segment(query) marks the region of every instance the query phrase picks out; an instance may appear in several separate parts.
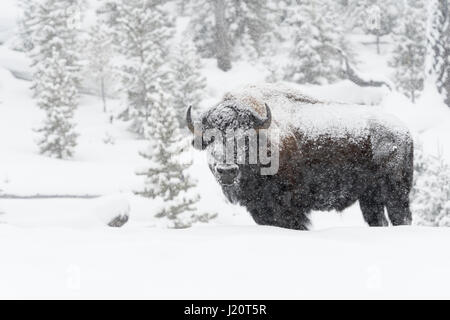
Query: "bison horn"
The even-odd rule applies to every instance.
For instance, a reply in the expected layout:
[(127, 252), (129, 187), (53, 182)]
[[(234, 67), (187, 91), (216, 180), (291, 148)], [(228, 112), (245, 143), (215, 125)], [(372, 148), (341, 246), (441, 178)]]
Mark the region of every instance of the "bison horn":
[(189, 106), (186, 113), (186, 121), (188, 129), (193, 133), (194, 133), (195, 129), (194, 124), (192, 120), (191, 112), (192, 106)]
[(272, 119), (272, 116), (271, 111), (267, 103), (265, 103), (266, 113), (266, 118), (257, 117), (256, 129), (267, 129), (270, 127)]

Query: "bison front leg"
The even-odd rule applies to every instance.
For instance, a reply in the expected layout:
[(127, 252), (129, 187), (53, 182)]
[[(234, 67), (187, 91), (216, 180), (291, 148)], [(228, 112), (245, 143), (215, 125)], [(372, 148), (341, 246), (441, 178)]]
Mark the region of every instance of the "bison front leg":
[[(297, 201), (295, 200), (294, 193), (287, 188), (278, 184), (273, 183), (271, 184), (266, 184), (264, 189), (259, 190), (258, 194), (250, 198), (254, 201), (250, 201), (244, 204), (257, 224), (273, 226), (290, 229), (299, 230), (308, 230), (310, 223), (309, 219), (307, 215), (309, 211), (299, 206)], [(285, 189), (282, 191), (279, 189)]]
[(276, 205), (273, 209), (273, 215), (274, 225), (282, 228), (307, 231), (310, 225), (310, 221), (307, 214), (311, 210), (307, 210), (307, 209), (300, 206), (296, 200), (293, 192), (287, 191), (277, 198)]
[(284, 200), (278, 201), (279, 199), (272, 198), (260, 206), (249, 211), (257, 224), (274, 226), (288, 229), (301, 230), (307, 231), (310, 224), (310, 221), (307, 215), (302, 209), (293, 207), (292, 205)]
[(297, 230), (307, 231), (310, 224), (310, 222), (307, 216), (288, 211), (287, 212), (285, 208), (281, 215), (277, 212), (272, 212), (271, 210), (267, 210), (257, 214), (252, 213), (252, 217), (257, 224), (262, 225), (274, 226), (282, 228)]
[(309, 219), (305, 214), (301, 214), (290, 211), (285, 211), (283, 214), (283, 218), (279, 219), (276, 220), (276, 226), (289, 229), (307, 231), (310, 224), (310, 220)]

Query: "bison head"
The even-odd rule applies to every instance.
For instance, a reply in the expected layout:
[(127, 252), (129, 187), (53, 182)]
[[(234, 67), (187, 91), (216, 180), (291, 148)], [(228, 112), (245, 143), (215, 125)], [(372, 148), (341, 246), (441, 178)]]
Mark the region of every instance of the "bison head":
[(237, 102), (226, 101), (204, 112), (198, 121), (193, 121), (191, 114), (191, 107), (188, 108), (186, 117), (187, 125), (191, 132), (195, 134), (193, 144), (195, 148), (207, 151), (209, 167), (219, 183), (224, 186), (229, 186), (237, 183), (244, 168), (255, 167), (258, 165), (258, 134), (264, 129), (268, 129), (271, 123), (272, 118), (270, 108), (266, 105), (266, 117), (261, 117), (252, 109)]

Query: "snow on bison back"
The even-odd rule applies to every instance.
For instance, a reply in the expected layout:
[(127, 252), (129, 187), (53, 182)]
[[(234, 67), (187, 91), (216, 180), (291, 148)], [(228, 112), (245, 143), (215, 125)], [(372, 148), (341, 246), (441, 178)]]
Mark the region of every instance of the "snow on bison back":
[[(413, 143), (409, 131), (396, 119), (380, 112), (374, 107), (325, 102), (303, 95), (296, 87), (286, 84), (264, 84), (247, 86), (226, 94), (219, 103), (202, 113), (198, 119), (193, 120), (190, 107), (187, 112), (187, 125), (194, 134), (194, 147), (207, 151), (209, 158), (209, 167), (229, 201), (245, 206), (258, 224), (269, 225), (302, 230), (307, 230), (309, 223), (308, 214), (313, 210), (343, 210), (358, 200), (365, 220), (371, 226), (384, 226), (388, 224), (383, 210), (386, 206), (390, 222), (394, 225), (410, 224), (409, 193), (412, 185), (413, 167)], [(270, 163), (263, 162), (260, 148), (264, 139), (268, 140)], [(255, 141), (249, 132), (255, 132), (259, 153), (256, 161), (251, 162), (251, 152)], [(271, 168), (276, 161), (276, 170), (271, 174), (262, 174), (264, 168)], [(233, 138), (229, 140), (229, 133), (233, 131)]]

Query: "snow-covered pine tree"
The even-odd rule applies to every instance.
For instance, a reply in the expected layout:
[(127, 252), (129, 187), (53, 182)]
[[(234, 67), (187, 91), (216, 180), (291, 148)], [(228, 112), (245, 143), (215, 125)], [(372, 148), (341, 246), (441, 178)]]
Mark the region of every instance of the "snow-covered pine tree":
[(20, 37), (20, 41), (19, 48), (25, 52), (29, 52), (33, 49), (32, 36), (33, 29), (32, 24), (34, 19), (33, 15), (36, 10), (35, 5), (36, 7), (35, 1), (23, 0), (19, 0), (18, 5), (21, 10), (21, 17), (18, 21), (18, 28)]
[(31, 42), (32, 49), (29, 53), (32, 61), (33, 73), (33, 91), (38, 105), (46, 114), (44, 125), (36, 131), (41, 134), (38, 144), (41, 153), (59, 158), (67, 158), (72, 156), (76, 141), (77, 135), (74, 130), (73, 115), (78, 103), (78, 91), (80, 66), (77, 42), (78, 28), (81, 17), (82, 0), (34, 0), (29, 2), (29, 15), (24, 18), (30, 20), (25, 24), (28, 38)]
[[(296, 33), (300, 25), (299, 21), (295, 15), (299, 12), (298, 7), (300, 4), (298, 0), (272, 0), (268, 3), (273, 15), (272, 19), (274, 27), (272, 29), (272, 37), (269, 48), (272, 52), (269, 51), (262, 60), (269, 72), (269, 73), (265, 80), (272, 83), (281, 81), (285, 79), (286, 64), (290, 60), (288, 56), (289, 51), (293, 51), (294, 42)], [(279, 58), (284, 55), (285, 59), (281, 59)]]
[(44, 68), (39, 71), (40, 76), (38, 86), (40, 91), (35, 93), (38, 106), (45, 111), (46, 115), (43, 126), (35, 130), (42, 135), (38, 141), (40, 153), (62, 159), (73, 157), (73, 150), (76, 145), (76, 139), (78, 135), (75, 131), (75, 126), (73, 122), (74, 112), (77, 106), (78, 98), (78, 91), (75, 76), (70, 76), (72, 70), (68, 70), (68, 66), (65, 59), (60, 56), (60, 52), (54, 49), (52, 54), (43, 61), (38, 64)]
[[(197, 48), (197, 50), (202, 58), (216, 58), (215, 41), (216, 43), (215, 32), (215, 20), (213, 2), (205, 0), (192, 0), (188, 3), (182, 0), (177, 1), (179, 2), (183, 2), (185, 12), (190, 18), (190, 23), (189, 27), (192, 31), (192, 38)], [(227, 59), (231, 61), (231, 56)], [(229, 40), (226, 41), (229, 45)]]
[(413, 220), (416, 224), (428, 226), (441, 226), (450, 227), (450, 167), (442, 155), (434, 156), (428, 155), (423, 152), (422, 148), (417, 147), (415, 152), (414, 167), (414, 186), (411, 194), (412, 208), (415, 215)]
[(341, 17), (340, 22), (344, 28), (350, 32), (356, 28), (360, 28), (366, 33), (375, 36), (375, 43), (377, 52), (381, 53), (381, 44), (382, 37), (392, 34), (402, 13), (404, 12), (406, 2), (410, 0), (399, 1), (385, 0), (343, 0), (341, 1), (333, 1), (336, 5), (335, 10)]
[(152, 109), (157, 102), (153, 97), (159, 97), (160, 92), (166, 90), (170, 75), (167, 58), (169, 53), (168, 43), (173, 34), (173, 24), (170, 17), (163, 9), (160, 1), (150, 0), (117, 0), (109, 8), (115, 12), (109, 14), (114, 17), (113, 24), (118, 52), (123, 55), (119, 73), (122, 80), (122, 85), (126, 100), (126, 109), (121, 115), (122, 119), (131, 121), (131, 130), (141, 136), (145, 136), (147, 128), (153, 124), (150, 114)]
[(365, 9), (361, 18), (362, 22), (361, 24), (367, 33), (375, 36), (376, 49), (378, 54), (380, 54), (381, 50), (380, 46), (382, 37), (389, 35), (394, 29), (396, 25), (398, 17), (401, 11), (398, 3), (396, 3), (401, 1), (381, 0), (366, 0)]
[(298, 6), (292, 6), (285, 21), (293, 31), (291, 36), (293, 39), (293, 45), (289, 54), (289, 62), (285, 68), (284, 80), (300, 83), (321, 84), (335, 80), (339, 78), (341, 74), (341, 66), (340, 55), (336, 52), (335, 48), (345, 49), (345, 41), (342, 31), (337, 23), (338, 19), (334, 16), (334, 12), (330, 9), (328, 1), (318, 0), (302, 0)]
[(341, 0), (339, 1), (332, 1), (336, 4), (335, 9), (342, 18), (341, 21), (343, 26), (345, 30), (353, 30), (361, 25), (361, 17), (365, 9), (368, 0)]
[(426, 18), (423, 1), (410, 0), (407, 8), (396, 31), (395, 41), (396, 45), (393, 52), (393, 57), (389, 64), (395, 68), (395, 79), (397, 88), (405, 94), (414, 103), (419, 95), (419, 92), (423, 90), (424, 76), (424, 68), (426, 48)]
[(446, 51), (445, 58), (446, 56), (446, 62), (445, 77), (443, 78), (444, 82), (444, 92), (445, 94), (444, 101), (447, 106), (450, 107), (450, 11), (449, 11), (447, 19), (447, 26), (445, 35)]
[(430, 0), (428, 10), (427, 43), (427, 49), (425, 66), (426, 78), (427, 76), (426, 85), (432, 85), (443, 97), (443, 100), (450, 102), (449, 98), (450, 94), (448, 86), (449, 85), (450, 69), (450, 60), (449, 56), (450, 52), (448, 43), (449, 39), (449, 17), (448, 4), (447, 0)]
[(186, 141), (180, 133), (175, 113), (169, 98), (161, 94), (159, 99), (154, 105), (152, 111), (152, 117), (154, 124), (151, 134), (153, 139), (147, 151), (139, 153), (151, 163), (147, 169), (137, 172), (137, 175), (145, 177), (145, 185), (144, 190), (135, 192), (136, 194), (159, 201), (160, 204), (155, 213), (156, 218), (163, 218), (167, 219), (168, 226), (174, 228), (185, 228), (202, 219), (208, 219), (209, 216), (196, 214), (196, 204), (200, 198), (198, 194), (194, 194), (192, 189), (195, 185), (195, 181), (187, 174), (187, 169), (191, 166), (191, 162), (183, 162), (182, 157), (183, 149), (186, 149)]
[(285, 80), (301, 83), (319, 83), (325, 70), (321, 69), (324, 67), (320, 53), (321, 43), (319, 39), (316, 39), (318, 32), (317, 27), (313, 22), (314, 15), (316, 14), (312, 2), (306, 3), (305, 2), (300, 5), (292, 8), (286, 22), (295, 27), (293, 42), (293, 46), (289, 54), (289, 63), (285, 69)]
[(232, 46), (233, 39), (231, 39), (229, 27), (229, 23), (227, 15), (227, 5), (226, 1), (222, 0), (213, 0), (208, 2), (212, 3), (211, 4), (211, 8), (214, 19), (212, 43), (213, 43), (212, 49), (217, 60), (217, 64), (218, 68), (224, 71), (230, 70), (232, 66), (231, 63), (231, 53), (233, 45)]
[(274, 8), (271, 7), (271, 0), (235, 0), (235, 22), (231, 26), (231, 32), (233, 32), (233, 37), (236, 41), (235, 46), (238, 50), (239, 58), (244, 57), (250, 60), (256, 59), (264, 55), (270, 49), (269, 45), (273, 43), (273, 39), (274, 35), (273, 31), (276, 17)]
[(201, 73), (201, 61), (197, 53), (197, 50), (193, 42), (187, 34), (182, 43), (177, 44), (172, 53), (172, 59), (171, 57), (173, 75), (171, 89), (171, 94), (175, 113), (180, 128), (185, 128), (185, 113), (188, 105), (198, 106), (202, 99), (206, 85), (206, 80)]
[(88, 63), (87, 70), (92, 78), (95, 80), (98, 87), (98, 91), (102, 99), (103, 107), (103, 111), (107, 113), (106, 95), (107, 91), (107, 87), (114, 74), (114, 70), (112, 64), (113, 53), (114, 54), (111, 29), (104, 23), (99, 21), (89, 30), (88, 51)]
[(192, 0), (185, 8), (186, 12), (191, 16), (190, 26), (193, 32), (193, 40), (201, 56), (205, 58), (215, 58), (217, 62), (217, 67), (224, 71), (230, 70), (232, 66), (232, 61), (231, 57), (234, 40), (230, 30), (230, 25), (233, 19), (232, 14), (230, 11), (232, 1), (220, 0)]
[(215, 0), (211, 1), (203, 0), (192, 0), (188, 7), (188, 11), (192, 17), (191, 22), (191, 27), (194, 33), (194, 41), (202, 57), (209, 58), (216, 57), (218, 66), (222, 71), (227, 71), (231, 68), (233, 56), (237, 49), (240, 58), (244, 57), (248, 59), (252, 59), (263, 54), (267, 48), (267, 38), (270, 37), (270, 32), (273, 20), (270, 14), (272, 11), (269, 6), (270, 0)]

